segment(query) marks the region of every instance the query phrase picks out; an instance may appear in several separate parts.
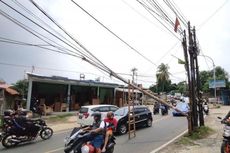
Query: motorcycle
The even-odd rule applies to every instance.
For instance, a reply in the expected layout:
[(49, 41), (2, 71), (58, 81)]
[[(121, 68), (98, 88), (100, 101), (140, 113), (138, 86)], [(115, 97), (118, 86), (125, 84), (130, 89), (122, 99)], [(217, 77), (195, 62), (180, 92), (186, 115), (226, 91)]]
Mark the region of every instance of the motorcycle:
[(208, 115), (209, 111), (208, 105), (204, 105), (203, 108), (205, 114)]
[(227, 121), (225, 121), (221, 119), (223, 118), (219, 117), (217, 118), (222, 120), (222, 121), (220, 122), (223, 124), (225, 124), (224, 129), (223, 137), (223, 141), (221, 145), (221, 153), (230, 153), (230, 122), (229, 118)]
[(159, 108), (160, 110), (159, 106), (160, 108), (159, 104), (155, 104), (153, 108), (153, 113), (154, 115), (159, 114)]
[(42, 112), (39, 106), (40, 106), (40, 104), (39, 100), (37, 100), (34, 96), (31, 101), (33, 102), (31, 102), (32, 104), (32, 108), (31, 109), (33, 113), (37, 114), (41, 117), (42, 116)]
[[(98, 134), (94, 133), (90, 133), (86, 131), (84, 131), (80, 128), (74, 128), (69, 137), (66, 137), (64, 141), (65, 143), (64, 152), (67, 153), (94, 153), (95, 151), (94, 147), (90, 144), (86, 142), (88, 142), (93, 140), (93, 138)], [(106, 152), (104, 153), (113, 153), (115, 144), (115, 137), (113, 136), (111, 137), (110, 137), (106, 148)]]
[(162, 105), (160, 106), (161, 112), (161, 114), (164, 115), (168, 115), (168, 109), (166, 105)]
[(21, 143), (32, 141), (36, 139), (38, 135), (44, 140), (50, 139), (53, 134), (53, 130), (46, 125), (45, 121), (41, 119), (31, 120), (30, 121), (31, 124), (33, 124), (33, 128), (24, 128), (19, 125), (16, 121), (14, 116), (8, 117), (7, 115), (3, 120), (3, 131), (0, 135), (1, 140), (2, 144), (5, 148), (9, 148), (14, 147)]

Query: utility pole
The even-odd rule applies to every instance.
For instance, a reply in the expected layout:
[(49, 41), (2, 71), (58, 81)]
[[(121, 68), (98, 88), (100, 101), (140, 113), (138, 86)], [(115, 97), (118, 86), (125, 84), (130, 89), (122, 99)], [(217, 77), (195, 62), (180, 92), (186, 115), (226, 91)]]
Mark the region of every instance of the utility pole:
[(198, 59), (197, 57), (199, 53), (197, 44), (196, 39), (196, 31), (195, 27), (193, 27), (193, 31), (194, 47), (193, 46), (194, 50), (195, 57), (194, 58), (195, 62), (196, 74), (196, 79), (197, 83), (196, 81), (197, 86), (196, 91), (198, 99), (198, 103), (199, 115), (199, 120), (200, 126), (204, 126), (203, 108), (202, 105), (202, 96), (200, 86), (200, 81), (199, 70)]
[[(191, 85), (190, 81), (191, 83), (190, 74), (189, 63), (188, 59), (187, 46), (186, 32), (184, 29), (184, 35), (182, 43), (183, 48), (184, 52), (185, 63), (185, 67), (187, 74), (188, 81), (188, 85), (189, 97), (191, 97)], [(188, 121), (188, 133), (191, 134), (193, 130), (193, 125), (192, 112), (190, 111), (187, 117)], [(189, 98), (189, 103), (191, 109), (192, 107), (192, 103), (191, 98)]]
[[(136, 77), (136, 81), (137, 79), (137, 71), (136, 73), (137, 69), (137, 67), (136, 69), (135, 67), (131, 69), (132, 73), (132, 84), (135, 84), (135, 75)], [(137, 103), (137, 90), (135, 93), (135, 100)], [(136, 84), (137, 86), (137, 81)], [(134, 98), (133, 99), (134, 101)]]
[(195, 70), (194, 59), (195, 55), (193, 47), (194, 49), (194, 46), (193, 35), (191, 31), (190, 21), (189, 23), (188, 21), (188, 27), (189, 41), (189, 45), (188, 49), (190, 57), (190, 61), (191, 77), (191, 98), (192, 106), (191, 110), (192, 108), (193, 124), (195, 130), (198, 126), (198, 122), (197, 107), (197, 103), (195, 93), (195, 89), (196, 83), (195, 78), (196, 80), (195, 75)]
[(214, 93), (215, 101), (217, 99), (216, 96), (216, 73), (215, 75), (216, 71), (215, 68), (216, 70), (215, 65), (213, 61), (213, 71), (214, 85)]

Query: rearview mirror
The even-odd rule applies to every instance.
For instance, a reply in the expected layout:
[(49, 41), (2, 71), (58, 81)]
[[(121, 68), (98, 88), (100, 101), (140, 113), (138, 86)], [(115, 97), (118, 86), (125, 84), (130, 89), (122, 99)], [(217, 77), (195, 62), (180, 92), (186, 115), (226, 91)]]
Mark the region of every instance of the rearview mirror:
[(218, 116), (217, 118), (221, 120), (222, 118)]

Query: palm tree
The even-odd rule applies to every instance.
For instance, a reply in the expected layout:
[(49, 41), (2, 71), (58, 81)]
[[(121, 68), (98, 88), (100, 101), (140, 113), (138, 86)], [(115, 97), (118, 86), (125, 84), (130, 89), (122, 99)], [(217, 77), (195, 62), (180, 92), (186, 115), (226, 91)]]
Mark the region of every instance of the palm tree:
[(157, 79), (157, 83), (159, 91), (163, 92), (166, 91), (166, 88), (170, 81), (169, 77), (169, 73), (170, 74), (168, 70), (169, 70), (169, 66), (166, 64), (161, 63), (158, 67), (157, 73), (156, 75)]

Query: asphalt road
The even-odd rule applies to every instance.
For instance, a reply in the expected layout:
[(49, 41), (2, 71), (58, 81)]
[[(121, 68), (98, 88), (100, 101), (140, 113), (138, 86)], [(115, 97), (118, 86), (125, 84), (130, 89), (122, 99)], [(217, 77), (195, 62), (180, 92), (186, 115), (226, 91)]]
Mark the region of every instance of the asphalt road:
[[(141, 128), (136, 131), (136, 137), (128, 141), (128, 134), (117, 137), (115, 149), (114, 153), (148, 153), (164, 144), (174, 138), (181, 133), (186, 130), (187, 126), (187, 119), (184, 117), (173, 117), (170, 115), (166, 116), (156, 115), (154, 118), (154, 122), (152, 127), (148, 128)], [(39, 138), (35, 141), (27, 144), (17, 146), (16, 148), (8, 149), (3, 148), (0, 144), (0, 152), (3, 153), (59, 153), (63, 153), (64, 138), (67, 136), (70, 131), (63, 131), (58, 133), (55, 133), (51, 139), (44, 141)]]

